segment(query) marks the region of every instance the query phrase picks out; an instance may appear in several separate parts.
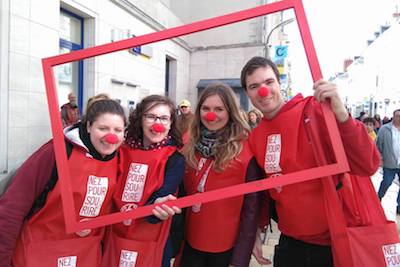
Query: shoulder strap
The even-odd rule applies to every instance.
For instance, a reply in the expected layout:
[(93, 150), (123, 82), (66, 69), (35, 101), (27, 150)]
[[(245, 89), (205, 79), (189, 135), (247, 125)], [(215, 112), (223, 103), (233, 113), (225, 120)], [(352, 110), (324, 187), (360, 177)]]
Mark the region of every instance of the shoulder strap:
[[(56, 164), (54, 161), (54, 165), (52, 171), (51, 176), (45, 187), (43, 191), (36, 199), (31, 209), (27, 215), (26, 218), (27, 219), (31, 218), (34, 214), (44, 206), (47, 198), (47, 196), (54, 188), (58, 180), (58, 174), (56, 166)], [(72, 153), (72, 151), (73, 145), (67, 141), (65, 142), (67, 154), (67, 158), (69, 158)]]

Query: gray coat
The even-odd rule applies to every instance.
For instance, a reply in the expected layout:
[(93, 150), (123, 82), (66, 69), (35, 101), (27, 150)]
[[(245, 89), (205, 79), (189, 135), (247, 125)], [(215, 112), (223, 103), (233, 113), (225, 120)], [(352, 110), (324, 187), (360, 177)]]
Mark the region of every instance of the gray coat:
[(377, 141), (376, 140), (378, 150), (380, 151), (383, 163), (383, 167), (393, 169), (398, 169), (400, 168), (400, 164), (398, 164), (397, 158), (394, 153), (393, 147), (392, 134), (392, 122), (391, 122), (382, 126), (379, 130), (378, 134)]

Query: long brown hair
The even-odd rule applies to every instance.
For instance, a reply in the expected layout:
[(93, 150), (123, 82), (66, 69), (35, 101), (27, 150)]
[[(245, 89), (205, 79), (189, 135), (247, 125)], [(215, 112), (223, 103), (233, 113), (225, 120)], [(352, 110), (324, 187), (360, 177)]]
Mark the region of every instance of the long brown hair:
[(127, 129), (126, 136), (126, 141), (129, 142), (130, 140), (139, 141), (143, 141), (143, 133), (142, 118), (145, 113), (154, 107), (158, 105), (165, 105), (169, 107), (171, 116), (171, 126), (168, 134), (170, 135), (174, 143), (178, 147), (182, 147), (182, 140), (181, 135), (176, 126), (176, 116), (175, 112), (174, 103), (168, 97), (159, 95), (151, 95), (144, 98), (141, 102), (137, 104), (136, 109), (130, 113), (129, 118), (129, 125)]
[(218, 95), (222, 101), (226, 109), (229, 116), (229, 120), (227, 124), (221, 132), (220, 139), (223, 142), (219, 142), (213, 147), (215, 161), (213, 167), (215, 170), (220, 172), (224, 170), (227, 165), (238, 156), (242, 149), (242, 141), (246, 139), (250, 131), (248, 124), (240, 113), (239, 105), (232, 89), (228, 85), (221, 83), (214, 83), (207, 86), (201, 94), (195, 111), (194, 118), (189, 131), (190, 137), (188, 143), (185, 147), (183, 152), (187, 162), (191, 167), (196, 168), (198, 164), (195, 154), (196, 150), (195, 146), (199, 141), (201, 137), (201, 124), (200, 111), (201, 107), (207, 98), (214, 95)]

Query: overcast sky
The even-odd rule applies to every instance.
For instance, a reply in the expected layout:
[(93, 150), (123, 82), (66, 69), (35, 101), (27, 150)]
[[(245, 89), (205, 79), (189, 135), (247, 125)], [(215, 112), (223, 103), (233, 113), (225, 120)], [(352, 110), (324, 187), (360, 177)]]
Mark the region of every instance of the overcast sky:
[(323, 72), (325, 76), (331, 75), (335, 72), (342, 70), (343, 60), (355, 56), (360, 55), (365, 48), (367, 40), (373, 38), (374, 32), (379, 30), (380, 25), (385, 25), (390, 19), (397, 3), (400, 8), (400, 0), (382, 0), (378, 1), (348, 0), (321, 1), (311, 0), (303, 0), (311, 31)]
[[(392, 15), (395, 11), (396, 3), (400, 8), (400, 0), (363, 1), (361, 0), (339, 0), (331, 1), (303, 0), (304, 7), (319, 61), (323, 73), (324, 79), (328, 79), (336, 73), (343, 71), (343, 63), (346, 58), (350, 58), (361, 55), (363, 51), (367, 46), (367, 40), (374, 38), (374, 32), (379, 30), (381, 25), (385, 25), (391, 21)], [(294, 92), (301, 92), (305, 95), (312, 95), (312, 82), (310, 73), (296, 24), (292, 23), (284, 27), (290, 38), (290, 46), (289, 51), (292, 64), (292, 70), (293, 86)], [(289, 12), (284, 15), (289, 17), (292, 16)]]

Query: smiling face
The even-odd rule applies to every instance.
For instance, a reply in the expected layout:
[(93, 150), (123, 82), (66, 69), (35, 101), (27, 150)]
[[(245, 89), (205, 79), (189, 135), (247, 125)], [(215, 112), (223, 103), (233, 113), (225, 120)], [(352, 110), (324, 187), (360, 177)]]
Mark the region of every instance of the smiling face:
[[(216, 131), (221, 129), (225, 127), (227, 124), (229, 120), (229, 115), (227, 110), (224, 104), (219, 95), (212, 95), (208, 97), (207, 97), (200, 107), (200, 116), (202, 124), (209, 130), (212, 131)], [(206, 114), (210, 112), (214, 112), (216, 116), (215, 120), (210, 121), (206, 119)]]
[[(259, 67), (251, 74), (246, 76), (246, 92), (252, 103), (256, 108), (260, 110), (267, 119), (273, 118), (278, 112), (284, 103), (282, 97), (280, 93), (280, 85), (278, 81), (274, 72), (271, 67)], [(267, 86), (269, 90), (269, 94), (266, 96), (260, 96), (258, 93), (259, 88), (263, 86)]]
[(257, 122), (257, 116), (254, 112), (250, 112), (248, 116), (249, 117), (249, 121), (254, 124), (258, 123)]
[[(87, 124), (87, 131), (90, 135), (90, 140), (94, 147), (100, 155), (104, 157), (111, 154), (121, 145), (124, 140), (124, 118), (120, 115), (108, 113), (103, 114), (98, 116), (95, 121)], [(117, 135), (118, 139), (115, 144), (111, 144), (106, 141), (107, 140), (106, 135), (111, 134)]]
[(393, 114), (393, 123), (396, 127), (400, 127), (400, 110), (395, 110)]
[[(145, 113), (142, 117), (143, 141), (143, 146), (148, 146), (151, 144), (160, 142), (165, 139), (168, 135), (169, 131), (171, 127), (171, 111), (169, 105), (160, 104), (153, 107), (147, 111)], [(156, 130), (162, 127), (153, 127), (154, 124), (162, 124), (164, 127), (163, 131)]]

